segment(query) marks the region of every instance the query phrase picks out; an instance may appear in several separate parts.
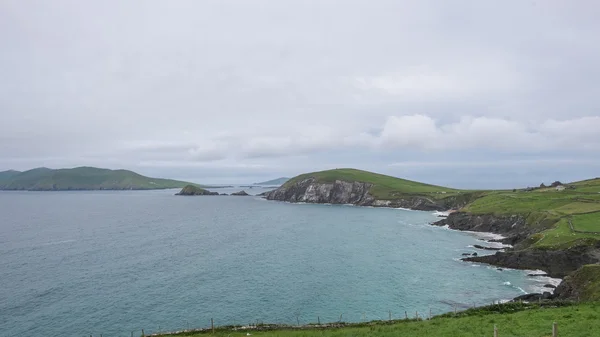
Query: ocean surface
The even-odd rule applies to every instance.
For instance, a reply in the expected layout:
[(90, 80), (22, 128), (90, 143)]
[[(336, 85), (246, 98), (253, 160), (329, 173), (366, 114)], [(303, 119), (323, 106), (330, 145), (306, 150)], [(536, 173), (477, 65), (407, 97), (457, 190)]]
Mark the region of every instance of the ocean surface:
[[(431, 212), (332, 205), (293, 204), (267, 201), (257, 197), (216, 196), (186, 197), (174, 196), (175, 190), (160, 191), (34, 192), (0, 192), (0, 336), (130, 336), (132, 331), (139, 337), (142, 328), (148, 333), (209, 326), (212, 317), (216, 325), (256, 323), (299, 323), (338, 321), (354, 321), (387, 319), (390, 310), (394, 319), (410, 315), (436, 314), (514, 297), (524, 293), (538, 291), (549, 279), (529, 277), (525, 271), (509, 270), (458, 261), (462, 253), (474, 251), (470, 246), (481, 242), (479, 236), (428, 225), (439, 218)], [(217, 189), (226, 194), (242, 188)], [(265, 190), (254, 188), (246, 191), (257, 194)]]

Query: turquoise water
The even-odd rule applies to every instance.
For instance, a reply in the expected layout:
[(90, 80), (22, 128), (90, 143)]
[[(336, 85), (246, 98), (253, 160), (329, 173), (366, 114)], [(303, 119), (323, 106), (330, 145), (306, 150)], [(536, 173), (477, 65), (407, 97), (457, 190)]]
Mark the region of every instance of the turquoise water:
[(388, 318), (388, 310), (395, 317), (404, 317), (404, 311), (436, 314), (452, 310), (453, 305), (466, 306), (510, 298), (539, 288), (541, 280), (528, 279), (524, 271), (504, 270), (457, 261), (461, 253), (471, 251), (468, 246), (478, 242), (476, 236), (427, 225), (438, 218), (429, 212), (323, 205), (303, 205), (266, 201), (256, 197), (175, 197), (172, 191), (128, 191), (120, 192), (0, 192), (0, 336), (97, 336), (130, 336), (131, 331), (146, 332), (208, 326), (212, 317), (216, 324), (248, 324), (257, 320), (272, 323), (296, 323), (297, 316), (301, 323), (339, 320), (356, 321)]

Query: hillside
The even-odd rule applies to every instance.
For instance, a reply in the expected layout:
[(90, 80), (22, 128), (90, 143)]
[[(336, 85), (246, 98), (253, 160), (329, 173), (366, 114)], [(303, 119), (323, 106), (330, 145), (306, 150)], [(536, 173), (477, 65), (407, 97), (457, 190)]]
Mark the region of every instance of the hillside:
[(542, 188), (531, 191), (522, 190), (485, 192), (482, 196), (465, 207), (461, 211), (474, 215), (491, 214), (498, 216), (519, 215), (523, 217), (528, 230), (532, 233), (531, 237), (522, 245), (550, 249), (566, 248), (582, 244), (593, 244), (600, 241), (600, 235), (593, 232), (600, 232), (600, 179), (587, 180), (566, 184), (567, 188), (561, 191), (551, 188)]
[(60, 169), (38, 168), (22, 172), (12, 171), (5, 171), (1, 176), (6, 178), (0, 180), (0, 190), (19, 190), (42, 191), (67, 190), (127, 190), (131, 189), (136, 190), (155, 189), (178, 188), (183, 187), (189, 183), (174, 180), (153, 178), (147, 177), (128, 170), (117, 170), (103, 169), (91, 167), (79, 167), (70, 169)]
[(255, 185), (261, 185), (274, 186), (278, 186), (283, 184), (289, 180), (290, 178), (285, 177), (282, 177), (275, 179), (257, 183), (252, 184)]
[(446, 210), (463, 206), (481, 192), (475, 191), (466, 191), (422, 183), (366, 171), (344, 168), (303, 174), (291, 179), (276, 190), (265, 193), (265, 197), (270, 200), (297, 202), (343, 204), (351, 204), (363, 206), (406, 208), (418, 210)]
[(9, 180), (15, 176), (21, 173), (20, 171), (10, 170), (6, 171), (4, 171), (0, 172), (0, 184), (2, 184), (2, 182)]
[(316, 182), (323, 183), (332, 183), (338, 180), (352, 182), (359, 182), (372, 184), (373, 186), (369, 192), (378, 199), (391, 199), (400, 194), (416, 194), (455, 193), (460, 191), (450, 188), (427, 184), (385, 175), (356, 169), (346, 168), (336, 169), (302, 174), (291, 179), (283, 185), (288, 186), (310, 177), (316, 179)]

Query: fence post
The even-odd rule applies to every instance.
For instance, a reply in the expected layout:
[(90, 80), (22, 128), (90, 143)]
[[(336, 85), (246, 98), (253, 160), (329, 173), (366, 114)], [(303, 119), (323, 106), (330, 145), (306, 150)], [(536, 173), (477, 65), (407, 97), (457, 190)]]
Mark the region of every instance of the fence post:
[(342, 315), (344, 314), (340, 314), (340, 318), (339, 321), (341, 324), (342, 320)]
[(391, 309), (389, 312), (389, 321), (391, 321), (392, 320)]
[(554, 337), (558, 337), (558, 332), (557, 323), (555, 322), (553, 322), (552, 332), (552, 336)]
[(322, 324), (320, 322), (320, 316), (318, 316), (318, 325)]
[(145, 337), (144, 329), (142, 329), (142, 337)]
[(214, 321), (212, 317), (211, 319), (211, 326), (212, 334), (214, 334)]
[(408, 320), (407, 311), (405, 311), (405, 319)]
[(131, 333), (131, 337), (133, 337), (133, 330)]
[(494, 337), (498, 337), (498, 330), (495, 324), (494, 326)]
[(416, 313), (416, 318), (418, 321), (419, 316), (418, 315), (418, 311), (414, 312)]
[(432, 311), (430, 307), (429, 309), (429, 320), (431, 320), (432, 316)]

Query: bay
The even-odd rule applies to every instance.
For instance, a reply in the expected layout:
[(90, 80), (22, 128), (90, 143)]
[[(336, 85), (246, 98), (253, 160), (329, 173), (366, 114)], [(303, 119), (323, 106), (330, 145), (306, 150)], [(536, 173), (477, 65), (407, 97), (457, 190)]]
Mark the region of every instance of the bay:
[[(468, 306), (485, 304), (539, 290), (545, 279), (527, 277), (525, 271), (505, 270), (460, 261), (461, 253), (474, 251), (469, 246), (482, 242), (474, 235), (428, 225), (438, 219), (434, 213), (392, 209), (380, 209), (350, 206), (294, 204), (267, 201), (255, 196), (244, 197), (230, 196), (178, 197), (173, 190), (156, 191), (0, 192), (0, 336), (48, 335), (53, 336), (129, 336), (132, 330), (139, 336), (142, 328), (148, 333), (209, 326), (211, 317), (219, 325), (262, 322), (290, 324), (316, 322), (319, 315), (321, 322), (342, 320), (354, 322), (387, 318), (390, 310), (394, 318), (404, 317), (405, 313), (437, 314)], [(221, 193), (231, 193), (244, 188), (214, 189)], [(265, 189), (253, 188), (248, 193), (257, 194)]]

